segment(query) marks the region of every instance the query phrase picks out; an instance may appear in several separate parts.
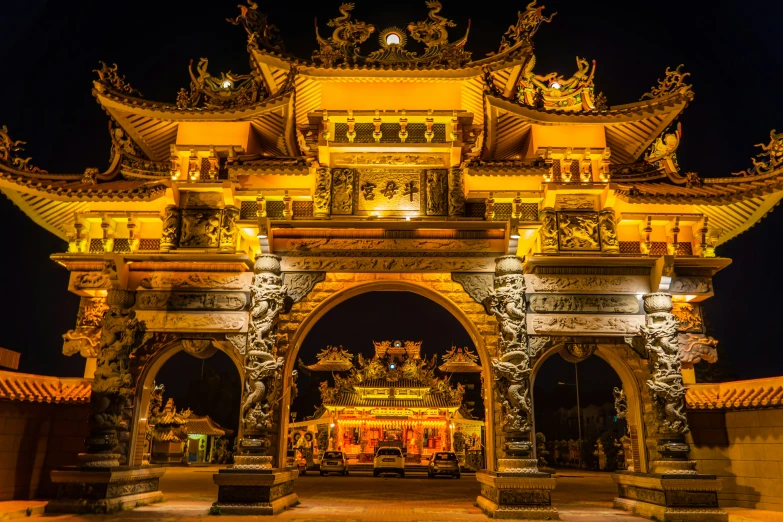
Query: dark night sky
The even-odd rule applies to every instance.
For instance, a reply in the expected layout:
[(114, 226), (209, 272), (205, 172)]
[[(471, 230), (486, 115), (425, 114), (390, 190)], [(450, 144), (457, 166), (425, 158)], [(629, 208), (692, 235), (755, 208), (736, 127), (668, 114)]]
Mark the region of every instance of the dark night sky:
[[(64, 2), (29, 0), (5, 5), (0, 23), (0, 50), (0, 124), (8, 125), (12, 138), (29, 141), (26, 152), (41, 167), (54, 172), (82, 172), (89, 166), (106, 167), (110, 146), (106, 117), (89, 93), (98, 59), (118, 63), (122, 74), (149, 99), (173, 101), (179, 88), (188, 86), (188, 60), (210, 57), (210, 71), (248, 71), (244, 31), (223, 20), (235, 16), (237, 0), (182, 3), (162, 0)], [(596, 84), (612, 105), (634, 102), (653, 85), (667, 67), (685, 63), (697, 97), (681, 118), (685, 135), (678, 154), (682, 170), (697, 171), (703, 176), (724, 176), (748, 166), (754, 143), (767, 142), (769, 129), (783, 127), (783, 109), (778, 97), (782, 79), (778, 23), (783, 12), (778, 2), (682, 2), (662, 4), (616, 0), (589, 3), (557, 0), (546, 2), (547, 12), (558, 11), (558, 15), (535, 36), (538, 71), (573, 74), (575, 55), (597, 60)], [(6, 297), (0, 345), (23, 353), (20, 370), (61, 375), (80, 375), (84, 363), (79, 359), (61, 356), (61, 334), (73, 326), (78, 300), (66, 291), (68, 273), (47, 258), (51, 253), (65, 250), (65, 243), (40, 228), (5, 199), (0, 204), (5, 231), (0, 292)], [(717, 251), (735, 262), (715, 278), (716, 297), (706, 304), (711, 334), (720, 340), (721, 357), (730, 362), (728, 377), (747, 378), (783, 374), (783, 362), (777, 352), (778, 297), (783, 291), (783, 280), (778, 276), (782, 219), (778, 211)], [(443, 14), (459, 23), (450, 35), (455, 39), (472, 17), (469, 47), (477, 58), (497, 49), (499, 38), (528, 1), (445, 2)], [(338, 0), (322, 2), (311, 8), (304, 2), (262, 2), (262, 7), (282, 32), (289, 50), (306, 58), (316, 47), (311, 21), (316, 15), (322, 25), (337, 14)], [(424, 0), (384, 3), (359, 0), (354, 16), (383, 28), (425, 18)], [(410, 332), (407, 337), (424, 338), (428, 325), (423, 322), (420, 334)], [(409, 308), (409, 317), (420, 315), (421, 310)]]

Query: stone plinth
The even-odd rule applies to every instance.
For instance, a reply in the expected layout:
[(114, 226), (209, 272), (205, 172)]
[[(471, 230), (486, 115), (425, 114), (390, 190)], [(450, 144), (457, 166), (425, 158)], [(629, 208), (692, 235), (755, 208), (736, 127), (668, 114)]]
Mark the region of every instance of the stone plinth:
[(507, 519), (540, 520), (559, 520), (558, 511), (551, 505), (551, 492), (555, 487), (555, 479), (546, 473), (535, 472), (525, 473), (502, 473), (482, 471), (475, 475), (481, 486), (481, 493), (477, 499), (477, 505), (488, 517)]
[(618, 485), (618, 496), (614, 502), (614, 507), (648, 518), (664, 522), (719, 522), (729, 520), (726, 511), (719, 508), (717, 494), (720, 488), (720, 482), (713, 475), (668, 475), (635, 473), (622, 471), (613, 474), (613, 479)]
[(159, 467), (133, 468), (121, 467), (114, 468), (87, 470), (78, 468), (54, 470), (51, 474), (51, 480), (57, 487), (57, 498), (49, 502), (46, 508), (46, 513), (86, 513), (105, 514), (158, 502), (164, 498), (159, 488), (159, 480), (166, 470)]
[(294, 491), (293, 482), (298, 476), (298, 470), (259, 470), (237, 469), (221, 469), (213, 478), (218, 487), (218, 500), (213, 505), (211, 514), (228, 515), (275, 515), (299, 503), (298, 498)]

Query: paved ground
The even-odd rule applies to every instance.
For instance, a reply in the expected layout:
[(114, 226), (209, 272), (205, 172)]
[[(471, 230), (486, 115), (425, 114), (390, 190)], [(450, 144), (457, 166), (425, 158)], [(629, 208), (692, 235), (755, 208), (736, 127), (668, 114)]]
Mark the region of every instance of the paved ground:
[[(424, 476), (407, 476), (403, 479), (391, 476), (375, 478), (369, 475), (333, 476), (322, 477), (310, 473), (296, 481), (296, 490), (301, 504), (275, 518), (287, 522), (335, 521), (350, 522), (444, 521), (489, 521), (473, 503), (479, 492), (479, 484), (472, 475), (463, 475), (461, 479), (442, 478), (428, 479)], [(165, 502), (110, 516), (66, 516), (46, 517), (51, 520), (74, 522), (78, 520), (98, 522), (103, 520), (185, 522), (189, 519), (205, 518), (210, 505), (216, 499), (217, 489), (211, 479), (217, 468), (170, 468), (161, 480), (161, 487), (165, 495)], [(560, 512), (562, 520), (574, 522), (627, 522), (644, 520), (610, 508), (616, 491), (609, 474), (603, 473), (568, 471), (561, 474), (552, 500)], [(231, 517), (231, 522), (240, 522), (251, 517)]]

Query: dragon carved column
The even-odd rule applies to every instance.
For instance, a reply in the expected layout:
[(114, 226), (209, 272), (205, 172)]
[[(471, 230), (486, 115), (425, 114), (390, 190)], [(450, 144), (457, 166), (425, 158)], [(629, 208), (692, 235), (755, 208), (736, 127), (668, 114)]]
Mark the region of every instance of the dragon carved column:
[(332, 177), (331, 169), (327, 167), (321, 167), (316, 169), (315, 186), (313, 197), (314, 207), (314, 217), (319, 218), (326, 218), (330, 217), (331, 205)]
[(181, 211), (177, 206), (169, 205), (164, 210), (162, 225), (162, 232), (160, 242), (160, 250), (163, 252), (168, 252), (178, 246), (181, 226)]
[(652, 472), (664, 474), (697, 474), (695, 462), (686, 460), (690, 450), (689, 446), (684, 440), (684, 436), (689, 430), (685, 410), (685, 395), (687, 390), (683, 383), (677, 330), (679, 325), (676, 318), (672, 313), (672, 299), (670, 294), (660, 293), (645, 294), (643, 300), (646, 317), (645, 326), (641, 326), (641, 334), (644, 340), (645, 348), (652, 365), (651, 378), (646, 382), (652, 397), (654, 409), (658, 422), (658, 451), (662, 457), (653, 462)]
[(500, 328), (499, 357), (492, 360), (494, 375), (502, 408), (503, 418), (501, 422), (502, 429), (505, 434), (504, 449), (508, 458), (498, 460), (498, 471), (537, 473), (536, 460), (532, 458), (533, 445), (531, 437), (533, 411), (530, 386), (530, 375), (531, 371), (526, 328), (526, 314), (525, 287), (522, 260), (515, 256), (504, 256), (496, 260), (494, 291), (485, 299), (485, 306), (488, 313), (497, 317)]
[(448, 217), (461, 217), (465, 215), (465, 202), (464, 179), (463, 169), (459, 168), (450, 168), (448, 176)]
[(491, 518), (517, 518), (555, 520), (559, 519), (557, 511), (551, 504), (551, 492), (555, 486), (555, 479), (548, 474), (539, 471), (534, 457), (533, 426), (533, 407), (531, 389), (530, 349), (527, 336), (525, 286), (522, 258), (514, 256), (504, 256), (495, 260), (494, 288), (484, 301), (486, 311), (497, 318), (500, 330), (499, 353), (491, 359), (496, 397), (501, 404), (502, 416), (500, 427), (503, 433), (503, 446), (505, 458), (498, 458), (495, 472), (481, 470), (475, 475), (481, 486), (481, 491), (475, 503)]
[(126, 461), (125, 448), (127, 442), (128, 426), (123, 414), (126, 405), (133, 395), (133, 383), (130, 371), (130, 357), (141, 343), (143, 326), (129, 309), (135, 303), (135, 292), (117, 289), (109, 289), (106, 300), (108, 308), (103, 317), (99, 349), (97, 355), (97, 364), (92, 385), (91, 406), (89, 421), (90, 433), (86, 440), (87, 451), (78, 455), (82, 468), (110, 468), (118, 466)]
[(284, 307), (286, 288), (283, 284), (279, 257), (269, 254), (264, 254), (255, 259), (254, 274), (251, 290), (251, 306), (247, 348), (244, 359), (245, 379), (241, 409), (242, 438), (239, 443), (239, 453), (234, 460), (234, 469), (259, 470), (272, 469), (272, 456), (265, 455), (272, 443), (269, 437), (270, 432), (274, 433), (274, 406), (280, 398), (284, 357), (277, 357), (276, 330), (280, 314)]
[(600, 235), (601, 251), (605, 253), (620, 254), (620, 246), (617, 233), (614, 210), (611, 208), (606, 208), (599, 211), (598, 222)]
[(542, 225), (539, 231), (541, 247), (541, 251), (545, 253), (557, 253), (559, 243), (558, 236), (556, 212), (552, 207), (543, 208), (540, 214)]

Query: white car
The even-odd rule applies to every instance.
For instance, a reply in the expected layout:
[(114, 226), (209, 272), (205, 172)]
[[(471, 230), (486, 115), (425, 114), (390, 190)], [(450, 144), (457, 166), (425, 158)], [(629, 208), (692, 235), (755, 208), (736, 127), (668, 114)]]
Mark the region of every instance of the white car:
[(401, 477), (405, 477), (405, 459), (400, 449), (395, 447), (384, 447), (378, 449), (375, 455), (373, 466), (373, 475), (377, 476), (382, 473), (396, 473)]
[(339, 451), (328, 451), (323, 454), (320, 466), (320, 474), (323, 476), (330, 472), (334, 472), (345, 476), (349, 475), (347, 458), (343, 452)]

